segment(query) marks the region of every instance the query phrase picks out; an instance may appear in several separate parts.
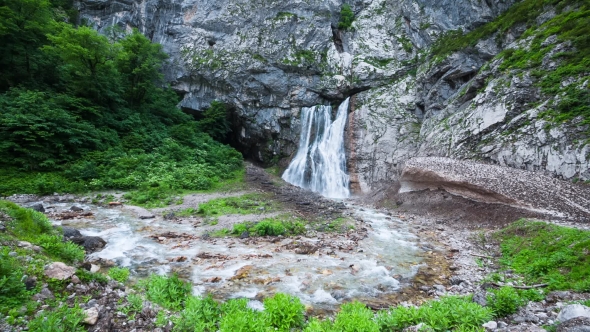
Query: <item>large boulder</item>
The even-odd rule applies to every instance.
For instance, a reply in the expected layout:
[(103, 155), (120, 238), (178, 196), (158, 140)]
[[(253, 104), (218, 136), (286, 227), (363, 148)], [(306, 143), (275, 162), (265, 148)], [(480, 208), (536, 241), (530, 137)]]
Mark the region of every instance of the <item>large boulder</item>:
[(570, 304), (572, 305), (565, 306), (560, 312), (556, 319), (559, 322), (566, 322), (572, 319), (579, 317), (584, 317), (590, 319), (590, 308), (586, 306), (579, 304)]

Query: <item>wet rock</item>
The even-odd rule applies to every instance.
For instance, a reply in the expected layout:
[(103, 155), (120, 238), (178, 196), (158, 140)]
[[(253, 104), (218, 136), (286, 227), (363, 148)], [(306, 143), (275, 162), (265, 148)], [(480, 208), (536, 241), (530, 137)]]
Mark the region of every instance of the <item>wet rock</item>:
[(171, 212), (166, 214), (162, 217), (166, 220), (174, 220), (176, 216), (175, 213)]
[(111, 206), (120, 206), (123, 204), (120, 202), (112, 201), (114, 202), (109, 202), (108, 205)]
[(239, 280), (247, 278), (250, 274), (253, 267), (252, 265), (246, 265), (236, 271), (236, 273), (232, 278), (231, 276), (230, 280)]
[(89, 325), (95, 325), (97, 322), (99, 317), (99, 313), (97, 309), (94, 307), (87, 309), (84, 312), (85, 316), (84, 323), (88, 324)]
[(245, 239), (250, 237), (250, 235), (248, 231), (245, 231), (241, 234), (240, 234), (239, 238), (241, 239)]
[(78, 206), (74, 206), (76, 205), (73, 206), (69, 209), (74, 212), (79, 212), (84, 211), (84, 209)]
[(65, 227), (62, 227), (63, 236), (67, 239), (77, 237), (82, 237), (82, 235), (77, 229), (70, 227), (64, 226)]
[(143, 212), (138, 215), (139, 220), (140, 219), (151, 219), (155, 218), (155, 215), (147, 212)]
[(456, 276), (452, 276), (454, 277), (451, 277), (449, 281), (450, 281), (451, 285), (459, 285), (466, 280), (463, 279), (463, 278)]
[(583, 317), (590, 318), (590, 308), (586, 306), (579, 304), (571, 304), (573, 305), (568, 305), (563, 308), (558, 315), (556, 319), (559, 322), (565, 322), (571, 319), (578, 317)]
[(65, 264), (61, 262), (54, 262), (47, 266), (44, 271), (45, 276), (54, 279), (61, 280), (65, 280), (69, 278), (74, 274), (76, 269)]
[(490, 321), (486, 323), (481, 326), (485, 328), (488, 330), (493, 330), (497, 329), (498, 325), (497, 322), (494, 321)]
[(75, 237), (70, 239), (72, 242), (82, 246), (85, 249), (86, 253), (92, 253), (98, 251), (99, 251), (106, 246), (106, 241), (103, 239), (99, 237), (91, 236), (83, 236), (81, 237)]
[(102, 266), (98, 265), (91, 264), (90, 266), (90, 270), (88, 270), (92, 273), (98, 273), (96, 272), (100, 271), (101, 267)]
[(38, 212), (45, 213), (45, 209), (42, 203), (36, 203), (29, 207), (32, 209)]

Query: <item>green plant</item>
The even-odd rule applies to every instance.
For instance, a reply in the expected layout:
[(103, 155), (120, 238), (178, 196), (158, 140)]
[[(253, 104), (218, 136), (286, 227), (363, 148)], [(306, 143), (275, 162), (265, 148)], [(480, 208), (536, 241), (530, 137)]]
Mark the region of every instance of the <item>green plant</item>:
[(259, 312), (247, 307), (248, 301), (247, 299), (231, 299), (222, 305), (221, 309), (223, 313), (219, 326), (219, 330), (222, 332), (255, 332), (267, 330), (266, 322), (263, 318), (263, 314)]
[(124, 268), (114, 267), (110, 269), (109, 268), (108, 274), (111, 278), (115, 280), (123, 283), (127, 281), (129, 277), (130, 273), (129, 268)]
[(130, 294), (127, 296), (127, 300), (128, 304), (120, 308), (121, 312), (122, 312), (127, 315), (130, 319), (135, 319), (136, 314), (141, 313), (143, 309), (143, 300), (141, 296), (136, 294)]
[(421, 323), (425, 323), (436, 331), (459, 330), (472, 330), (479, 329), (483, 323), (489, 321), (492, 317), (492, 310), (481, 306), (472, 302), (470, 297), (447, 296), (437, 300), (430, 301), (418, 308), (400, 306), (386, 310), (381, 311), (377, 314), (376, 321), (381, 330), (401, 330), (407, 327)]
[[(275, 209), (275, 205), (267, 200), (268, 198), (260, 194), (247, 194), (240, 196), (214, 199), (200, 204), (196, 213), (203, 216), (214, 216), (232, 214), (250, 214), (262, 211), (271, 211)], [(190, 211), (194, 214), (194, 209)], [(181, 214), (186, 213), (181, 211)]]
[(507, 316), (514, 313), (525, 303), (518, 293), (513, 287), (505, 286), (499, 289), (491, 291), (492, 295), (488, 296), (487, 300), (488, 302), (488, 306), (493, 310), (495, 317), (502, 317)]
[(155, 275), (151, 275), (146, 282), (146, 294), (148, 299), (165, 307), (176, 310), (181, 308), (187, 297), (190, 293), (192, 288), (190, 284), (179, 279), (177, 275), (175, 273), (170, 277)]
[(70, 332), (85, 331), (83, 321), (85, 316), (81, 308), (77, 305), (72, 308), (65, 305), (63, 305), (52, 311), (45, 311), (31, 320), (28, 325), (29, 331), (58, 332)]
[(217, 324), (221, 311), (218, 303), (213, 300), (210, 296), (204, 298), (191, 296), (186, 301), (183, 309), (178, 317), (174, 318), (173, 317), (174, 327), (173, 331), (183, 332), (196, 331), (217, 331)]
[(340, 311), (336, 317), (333, 326), (334, 330), (340, 331), (359, 332), (379, 332), (379, 327), (375, 321), (373, 312), (360, 302), (345, 303), (341, 306)]
[(264, 299), (264, 317), (268, 325), (281, 331), (288, 331), (292, 328), (295, 328), (303, 326), (304, 318), (303, 316), (304, 306), (298, 298), (282, 293), (278, 293), (272, 297)]
[(343, 4), (341, 8), (340, 14), (340, 18), (338, 23), (338, 27), (339, 29), (348, 30), (351, 28), (355, 17), (354, 12), (353, 12), (351, 7), (347, 4)]
[(103, 284), (109, 283), (108, 282), (108, 278), (104, 275), (100, 273), (92, 273), (84, 269), (77, 269), (76, 272), (76, 276), (82, 281), (87, 283), (90, 282), (97, 282)]
[(548, 290), (571, 289), (582, 291), (590, 291), (590, 258), (584, 253), (590, 251), (590, 231), (580, 230), (539, 222), (528, 221), (523, 219), (516, 222), (495, 234), (494, 236), (500, 243), (502, 254), (500, 262), (505, 268), (509, 268), (524, 276), (526, 283), (549, 283)]

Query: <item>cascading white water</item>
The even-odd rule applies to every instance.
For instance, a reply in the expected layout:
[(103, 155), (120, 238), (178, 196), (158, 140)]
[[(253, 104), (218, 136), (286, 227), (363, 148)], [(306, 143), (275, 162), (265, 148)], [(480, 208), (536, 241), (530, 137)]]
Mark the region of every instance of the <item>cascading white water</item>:
[(346, 164), (344, 148), (344, 132), (350, 99), (346, 99), (339, 107), (335, 120), (331, 123), (331, 114), (332, 108), (328, 106), (317, 106), (302, 109), (301, 120), (301, 133), (298, 151), (282, 178), (291, 184), (317, 192), (326, 197), (335, 198), (345, 198), (349, 196), (349, 177), (346, 171)]

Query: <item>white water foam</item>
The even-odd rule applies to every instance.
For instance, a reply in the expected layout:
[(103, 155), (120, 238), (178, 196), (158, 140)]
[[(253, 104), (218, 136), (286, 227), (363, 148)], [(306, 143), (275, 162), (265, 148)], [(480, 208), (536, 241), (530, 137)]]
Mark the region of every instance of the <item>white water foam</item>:
[(301, 114), (301, 133), (298, 152), (281, 178), (294, 185), (317, 192), (326, 197), (335, 198), (346, 198), (350, 195), (349, 188), (349, 177), (346, 171), (346, 163), (344, 149), (344, 133), (349, 107), (349, 99), (346, 99), (339, 107), (335, 120), (331, 122), (332, 107), (328, 106), (316, 106), (309, 108), (303, 108)]

